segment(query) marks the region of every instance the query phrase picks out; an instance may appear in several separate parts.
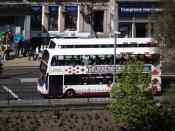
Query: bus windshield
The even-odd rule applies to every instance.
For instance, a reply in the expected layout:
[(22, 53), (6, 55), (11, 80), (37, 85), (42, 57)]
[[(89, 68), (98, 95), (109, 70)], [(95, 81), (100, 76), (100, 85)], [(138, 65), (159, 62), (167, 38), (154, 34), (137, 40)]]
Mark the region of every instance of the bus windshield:
[(41, 60), (40, 66), (40, 70), (44, 76), (46, 74), (47, 66), (47, 64), (42, 61)]

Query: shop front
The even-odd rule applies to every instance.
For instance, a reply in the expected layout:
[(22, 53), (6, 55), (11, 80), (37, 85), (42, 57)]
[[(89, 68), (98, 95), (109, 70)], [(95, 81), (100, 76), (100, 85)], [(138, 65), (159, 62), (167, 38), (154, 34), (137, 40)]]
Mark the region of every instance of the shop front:
[(118, 31), (122, 33), (121, 34), (119, 37), (150, 37), (153, 35), (154, 31), (154, 23), (151, 21), (150, 20), (149, 16), (154, 12), (161, 12), (162, 10), (160, 7), (159, 3), (153, 2), (138, 2), (132, 3), (134, 2), (130, 2), (120, 3), (119, 1), (118, 6)]
[[(19, 3), (2, 3), (0, 6), (0, 36), (1, 34), (0, 38), (2, 41), (2, 37), (5, 33), (10, 32), (13, 34), (15, 34), (19, 33), (23, 35), (23, 36), (27, 36), (25, 35), (30, 32), (27, 32), (28, 29), (26, 28), (27, 22), (27, 16), (31, 15), (30, 14), (30, 5), (22, 2), (21, 3), (17, 2)], [(2, 13), (3, 12), (5, 13)]]

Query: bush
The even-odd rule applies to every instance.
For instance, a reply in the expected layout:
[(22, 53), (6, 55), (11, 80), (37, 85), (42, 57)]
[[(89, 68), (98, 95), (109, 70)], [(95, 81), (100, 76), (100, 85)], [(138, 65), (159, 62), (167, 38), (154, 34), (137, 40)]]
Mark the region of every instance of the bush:
[(111, 91), (111, 95), (113, 99), (113, 102), (108, 106), (111, 111), (112, 111), (113, 115), (114, 118), (119, 121), (128, 125), (133, 126), (138, 130), (143, 130), (162, 129), (164, 128), (159, 126), (163, 126), (167, 124), (165, 118), (167, 117), (167, 113), (161, 105), (160, 103), (154, 100), (153, 95), (151, 91), (148, 87), (148, 86), (150, 82), (150, 74), (144, 74), (143, 71), (143, 62), (139, 61), (131, 60), (133, 61), (129, 61), (124, 65), (121, 73), (121, 77), (117, 78), (117, 83), (112, 87)]

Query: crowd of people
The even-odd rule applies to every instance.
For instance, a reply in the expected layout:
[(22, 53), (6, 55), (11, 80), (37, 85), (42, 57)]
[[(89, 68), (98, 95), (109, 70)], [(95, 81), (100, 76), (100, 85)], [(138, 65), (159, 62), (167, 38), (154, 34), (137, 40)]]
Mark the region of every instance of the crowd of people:
[(7, 32), (5, 33), (4, 33), (1, 39), (0, 48), (0, 60), (10, 60), (8, 59), (12, 58), (10, 54), (12, 52), (14, 52), (14, 57), (17, 58), (24, 57), (28, 56), (29, 61), (33, 56), (33, 60), (37, 60), (38, 58), (40, 48), (41, 47), (32, 42), (32, 38), (25, 38), (22, 34), (18, 33), (14, 34), (11, 32)]

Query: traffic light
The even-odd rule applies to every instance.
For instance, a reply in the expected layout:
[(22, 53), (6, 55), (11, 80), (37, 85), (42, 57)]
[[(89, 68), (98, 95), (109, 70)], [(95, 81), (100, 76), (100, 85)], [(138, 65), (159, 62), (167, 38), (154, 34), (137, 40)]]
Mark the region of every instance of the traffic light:
[(0, 60), (0, 76), (3, 72), (3, 64)]

